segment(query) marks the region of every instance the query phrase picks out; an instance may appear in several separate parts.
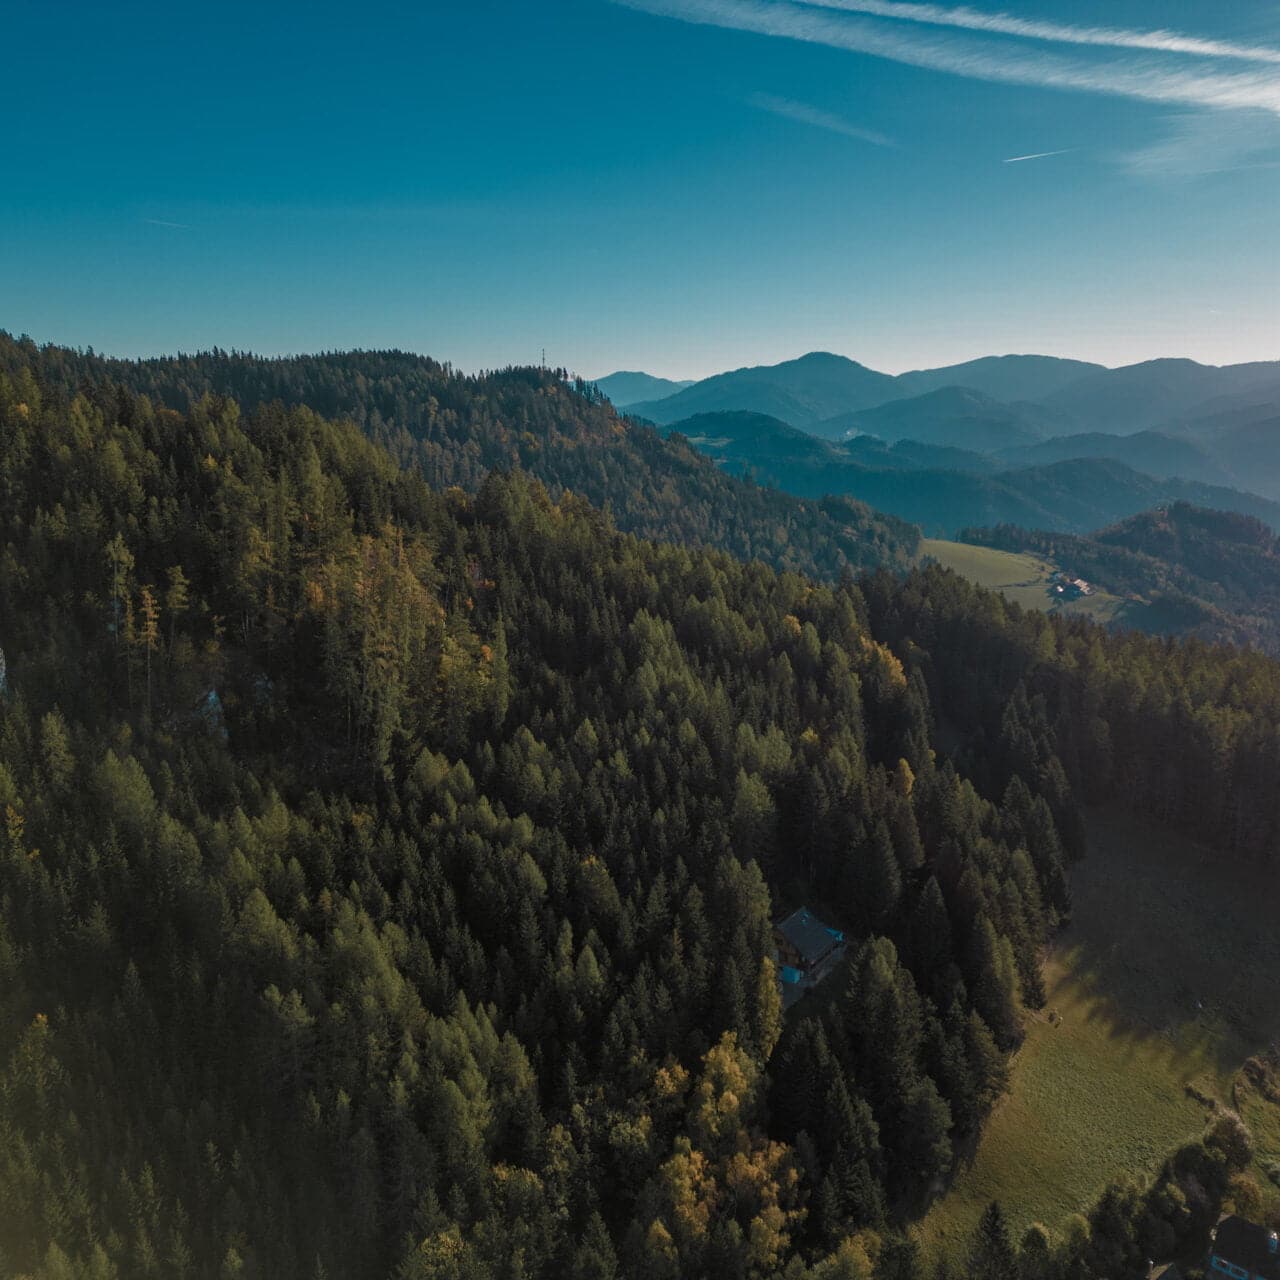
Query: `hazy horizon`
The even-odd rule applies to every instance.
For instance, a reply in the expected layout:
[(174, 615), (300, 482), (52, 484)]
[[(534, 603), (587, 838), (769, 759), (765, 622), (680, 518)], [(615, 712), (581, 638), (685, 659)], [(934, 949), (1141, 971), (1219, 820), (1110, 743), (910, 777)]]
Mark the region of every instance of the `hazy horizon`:
[[(558, 358), (549, 350), (545, 359), (548, 367), (565, 369), (571, 375), (592, 383), (619, 373), (638, 373), (675, 382), (701, 380), (721, 374), (756, 367), (772, 367), (815, 354), (837, 355), (891, 376), (964, 364), (978, 359), (1032, 356), (1089, 362), (1112, 370), (1152, 360), (1190, 360), (1209, 367), (1254, 363), (1280, 363), (1280, 351), (1262, 357), (1216, 361), (1184, 353), (1163, 351), (1139, 360), (1120, 360), (1043, 350), (991, 350), (973, 351), (931, 364), (909, 363), (898, 359), (879, 364), (854, 353), (813, 346), (754, 359), (740, 359), (696, 373), (672, 372), (665, 368), (620, 363), (610, 368), (586, 372)], [(530, 367), (541, 364), (541, 351), (528, 358), (482, 364), (466, 365), (438, 351), (418, 349), (395, 341), (375, 347), (363, 342), (337, 346), (269, 350), (243, 347), (229, 342), (214, 341), (202, 347), (134, 350), (114, 350), (91, 343), (68, 342), (55, 335), (36, 335), (9, 328), (9, 333), (45, 345), (87, 349), (104, 358), (137, 361), (196, 354), (216, 348), (267, 359), (283, 359), (357, 350), (396, 350), (446, 363), (465, 373), (480, 373), (512, 365)]]

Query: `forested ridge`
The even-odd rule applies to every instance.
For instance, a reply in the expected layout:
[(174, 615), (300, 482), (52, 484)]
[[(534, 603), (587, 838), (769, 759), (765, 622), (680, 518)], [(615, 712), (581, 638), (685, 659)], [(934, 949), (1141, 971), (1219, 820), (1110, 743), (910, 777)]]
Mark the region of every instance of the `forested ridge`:
[[(634, 538), (579, 496), (552, 493), (522, 471), (492, 470), (466, 494), (351, 424), (271, 400), (249, 410), (217, 395), (174, 409), (110, 381), (45, 382), (26, 369), (0, 377), (0, 1149), (0, 1272), (48, 1277), (900, 1277), (922, 1274), (902, 1226), (942, 1179), (1000, 1091), (1024, 1007), (1040, 1003), (1039, 949), (1070, 909), (1066, 863), (1085, 852), (1077, 800), (1117, 798), (1217, 841), (1224, 857), (1266, 858), (1275, 847), (1278, 667), (1259, 657), (1122, 637), (1020, 611), (938, 569), (825, 584), (711, 551)], [(803, 900), (850, 934), (850, 958), (833, 985), (782, 1021), (768, 922)], [(1088, 1238), (1048, 1246), (1028, 1275), (1114, 1276), (1105, 1219)], [(530, 371), (505, 375), (557, 406), (595, 401)]]
[(919, 530), (848, 497), (801, 499), (726, 474), (687, 443), (664, 439), (652, 429), (620, 417), (592, 385), (566, 382), (562, 371), (509, 369), (468, 376), (427, 357), (396, 351), (345, 352), (271, 359), (220, 351), (128, 362), (14, 338), (0, 331), (0, 370), (32, 369), (44, 384), (68, 396), (110, 383), (182, 412), (209, 394), (232, 397), (247, 410), (276, 401), (288, 406), (305, 406), (326, 417), (351, 420), (406, 467), (419, 468), (434, 488), (457, 485), (472, 493), (491, 469), (519, 467), (543, 481), (555, 496), (570, 489), (609, 511), (621, 529), (643, 536), (722, 550), (743, 559), (758, 558), (774, 567), (829, 578), (883, 565), (905, 569), (918, 553)]

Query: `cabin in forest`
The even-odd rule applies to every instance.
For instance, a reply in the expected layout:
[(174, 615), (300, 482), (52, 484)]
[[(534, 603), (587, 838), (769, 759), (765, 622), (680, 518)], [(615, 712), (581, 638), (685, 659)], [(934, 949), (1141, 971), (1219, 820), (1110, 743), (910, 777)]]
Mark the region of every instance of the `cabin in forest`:
[(844, 933), (827, 925), (803, 905), (774, 926), (773, 931), (779, 979), (783, 990), (784, 1006), (788, 1007), (805, 992), (828, 976), (846, 950)]
[(1220, 1221), (1213, 1233), (1207, 1270), (1210, 1275), (1232, 1277), (1232, 1280), (1280, 1280), (1280, 1241), (1276, 1233), (1236, 1215), (1229, 1215)]

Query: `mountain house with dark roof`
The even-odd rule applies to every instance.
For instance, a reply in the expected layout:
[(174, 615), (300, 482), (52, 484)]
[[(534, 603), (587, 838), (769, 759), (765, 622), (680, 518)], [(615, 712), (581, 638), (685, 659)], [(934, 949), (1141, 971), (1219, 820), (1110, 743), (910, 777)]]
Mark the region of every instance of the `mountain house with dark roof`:
[(1237, 1280), (1280, 1280), (1280, 1241), (1276, 1233), (1236, 1215), (1230, 1215), (1220, 1220), (1213, 1234), (1207, 1273), (1213, 1276), (1225, 1276)]
[(829, 975), (845, 952), (845, 938), (844, 933), (827, 925), (806, 907), (801, 907), (773, 926), (773, 936), (777, 954), (778, 974), (783, 993), (784, 1007), (789, 1007), (807, 991)]

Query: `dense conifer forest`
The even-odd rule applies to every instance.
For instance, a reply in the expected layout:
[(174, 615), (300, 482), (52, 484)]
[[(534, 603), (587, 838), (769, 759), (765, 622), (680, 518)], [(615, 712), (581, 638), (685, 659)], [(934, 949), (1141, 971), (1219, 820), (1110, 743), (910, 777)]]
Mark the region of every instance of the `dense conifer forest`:
[(247, 411), (274, 401), (354, 422), (403, 466), (420, 471), (436, 490), (456, 485), (473, 492), (491, 469), (517, 467), (542, 480), (554, 497), (569, 489), (609, 512), (621, 529), (646, 537), (722, 550), (743, 559), (757, 558), (776, 568), (832, 578), (881, 565), (907, 568), (919, 548), (919, 530), (846, 496), (804, 500), (727, 475), (687, 443), (662, 439), (653, 429), (621, 419), (595, 388), (543, 370), (511, 369), (468, 377), (431, 359), (402, 352), (349, 352), (271, 360), (222, 351), (141, 361), (110, 360), (92, 354), (17, 340), (0, 331), (0, 371), (33, 370), (44, 384), (70, 396), (110, 381), (163, 406), (182, 411), (208, 394), (232, 397)]
[[(1280, 667), (1263, 657), (1133, 637), (1024, 612), (936, 567), (901, 576), (910, 539), (866, 510), (832, 513), (727, 480), (691, 454), (679, 489), (670, 446), (622, 424), (591, 392), (534, 369), (469, 380), (423, 361), (437, 408), (362, 399), (370, 356), (319, 358), (288, 396), (272, 380), (286, 366), (224, 356), (123, 367), (9, 342), (0, 400), (0, 1274), (63, 1277), (750, 1278), (915, 1280), (925, 1269), (902, 1228), (941, 1185), (1001, 1091), (1024, 1009), (1041, 1003), (1040, 948), (1070, 912), (1069, 863), (1086, 852), (1080, 805), (1117, 800), (1210, 841), (1226, 859), (1267, 860), (1277, 846)], [(966, 1259), (941, 1260), (942, 1276), (1134, 1277), (1153, 1241), (1202, 1228), (1245, 1140), (1226, 1125), (1175, 1158), (1151, 1189), (1117, 1188), (1071, 1239), (1012, 1242), (994, 1208)], [(815, 905), (850, 937), (842, 971), (783, 1019), (769, 922), (800, 901)], [(241, 368), (243, 385), (213, 393), (191, 370)]]

